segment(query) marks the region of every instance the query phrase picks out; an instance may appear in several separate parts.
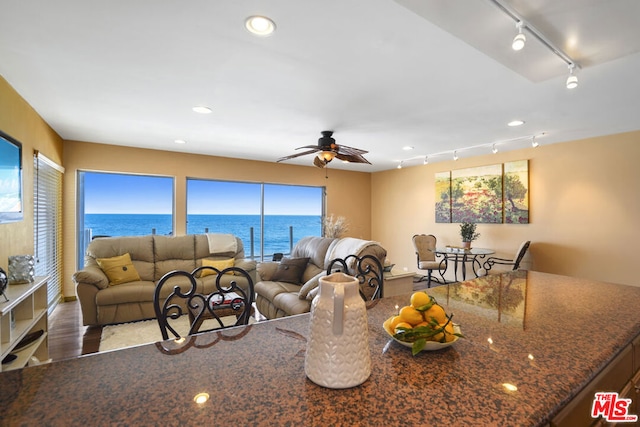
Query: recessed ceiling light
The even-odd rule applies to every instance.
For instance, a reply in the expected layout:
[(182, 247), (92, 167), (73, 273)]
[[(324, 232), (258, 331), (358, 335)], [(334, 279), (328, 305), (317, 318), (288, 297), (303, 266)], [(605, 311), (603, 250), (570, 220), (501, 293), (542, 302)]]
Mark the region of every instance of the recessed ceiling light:
[(410, 151), (411, 150), (415, 148), (412, 146), (404, 146), (402, 149), (406, 151)]
[(186, 141), (181, 139), (177, 139), (173, 141), (177, 144), (186, 144)]
[(201, 114), (208, 114), (212, 113), (212, 112), (211, 108), (204, 106), (194, 106), (193, 109), (194, 112)]
[(523, 125), (525, 122), (522, 120), (514, 120), (510, 122), (507, 125), (511, 127), (514, 127)]
[(249, 16), (245, 21), (245, 26), (248, 31), (255, 35), (263, 37), (271, 35), (275, 30), (276, 27), (274, 22), (270, 19), (266, 17), (262, 16)]

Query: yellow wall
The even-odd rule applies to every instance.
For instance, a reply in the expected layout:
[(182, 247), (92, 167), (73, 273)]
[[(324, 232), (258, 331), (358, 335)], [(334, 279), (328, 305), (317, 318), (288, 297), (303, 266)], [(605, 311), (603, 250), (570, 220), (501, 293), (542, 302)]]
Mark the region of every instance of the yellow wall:
[(8, 264), (8, 256), (15, 255), (34, 254), (33, 205), (33, 154), (35, 149), (58, 164), (62, 164), (62, 140), (40, 117), (18, 93), (0, 76), (0, 129), (22, 143), (23, 183), (23, 197), (24, 219), (19, 222), (0, 224), (0, 265), (6, 272)]
[[(70, 278), (75, 270), (76, 238), (76, 179), (78, 170), (174, 176), (176, 186), (175, 193), (176, 206), (175, 223), (176, 234), (181, 235), (186, 233), (186, 177), (265, 183), (326, 186), (326, 213), (348, 218), (350, 225), (349, 236), (371, 239), (371, 207), (370, 203), (371, 187), (371, 173), (342, 171), (329, 168), (325, 179), (325, 171), (312, 166), (308, 167), (189, 154), (164, 151), (141, 149), (93, 143), (65, 141), (64, 165), (66, 169), (64, 185), (64, 244), (65, 248), (64, 269), (64, 286), (65, 296), (76, 295)], [(224, 199), (220, 203), (233, 203), (233, 200)]]
[(372, 238), (382, 242), (389, 253), (389, 258), (399, 266), (416, 272), (416, 258), (411, 239), (414, 234), (435, 234), (439, 245), (460, 245), (459, 224), (436, 224), (434, 209), (435, 188), (434, 177), (436, 172), (529, 159), (530, 187), (530, 224), (478, 224), (478, 231), (482, 234), (473, 246), (495, 248), (500, 256), (512, 257), (522, 240), (532, 240), (532, 245), (525, 264), (534, 270), (639, 286), (636, 245), (640, 238), (640, 166), (640, 131), (545, 146), (542, 140), (539, 147), (470, 158), (393, 170), (372, 174)]

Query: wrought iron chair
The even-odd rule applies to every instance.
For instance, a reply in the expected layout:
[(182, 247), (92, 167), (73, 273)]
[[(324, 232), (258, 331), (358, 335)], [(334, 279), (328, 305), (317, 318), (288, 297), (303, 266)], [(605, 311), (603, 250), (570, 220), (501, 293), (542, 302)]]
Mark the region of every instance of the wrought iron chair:
[[(427, 270), (427, 275), (422, 277), (417, 281), (421, 281), (427, 278), (428, 289), (430, 287), (432, 281), (443, 284), (447, 282), (444, 278), (444, 272), (447, 268), (447, 262), (446, 258), (437, 261), (435, 252), (437, 241), (436, 237), (432, 235), (418, 234), (413, 236), (412, 240), (417, 258), (417, 268), (420, 270)], [(435, 269), (440, 274), (441, 280), (431, 275)]]
[(336, 272), (341, 272), (353, 276), (359, 280), (360, 286), (360, 295), (365, 301), (378, 299), (383, 297), (383, 268), (378, 258), (372, 255), (364, 255), (360, 257), (352, 254), (344, 258), (337, 258), (332, 260), (329, 264), (327, 271), (327, 275)]
[(530, 245), (531, 241), (523, 241), (520, 246), (516, 252), (513, 259), (502, 258), (496, 257), (490, 257), (484, 262), (483, 267), (486, 271), (488, 273), (495, 264), (502, 265), (512, 266), (511, 270), (518, 270), (523, 259)]
[[(202, 266), (190, 272), (179, 270), (175, 270), (165, 274), (159, 281), (156, 287), (154, 295), (154, 307), (158, 323), (164, 340), (171, 338), (179, 338), (183, 336), (178, 329), (176, 320), (188, 314), (189, 324), (188, 335), (220, 329), (228, 327), (248, 324), (251, 315), (254, 298), (254, 285), (250, 275), (243, 269), (236, 267), (229, 267), (221, 270), (208, 266)], [(198, 284), (197, 278), (207, 269), (216, 275), (214, 291), (208, 294), (198, 293), (198, 287), (202, 288), (202, 283)], [(243, 289), (237, 283), (236, 276), (242, 276), (247, 279), (248, 289)], [(201, 329), (207, 319), (207, 328)]]

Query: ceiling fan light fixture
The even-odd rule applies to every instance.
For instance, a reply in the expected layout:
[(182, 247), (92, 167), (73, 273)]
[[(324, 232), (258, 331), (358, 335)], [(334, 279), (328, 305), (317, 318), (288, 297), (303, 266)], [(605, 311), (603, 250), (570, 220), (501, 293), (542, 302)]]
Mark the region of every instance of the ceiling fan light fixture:
[(257, 36), (264, 37), (271, 35), (275, 30), (276, 27), (274, 21), (269, 18), (262, 16), (257, 15), (248, 17), (245, 21), (245, 28), (251, 33)]
[(331, 151), (322, 151), (317, 154), (317, 157), (324, 161), (328, 163), (328, 162), (332, 161), (335, 156), (335, 153)]

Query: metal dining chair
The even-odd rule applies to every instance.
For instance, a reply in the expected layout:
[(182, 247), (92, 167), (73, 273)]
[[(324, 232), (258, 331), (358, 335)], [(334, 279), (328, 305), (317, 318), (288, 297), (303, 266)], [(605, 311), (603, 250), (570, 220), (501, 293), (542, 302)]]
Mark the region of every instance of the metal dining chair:
[[(427, 278), (427, 282), (428, 288), (430, 288), (432, 281), (443, 284), (447, 282), (444, 277), (444, 272), (447, 268), (447, 262), (446, 258), (437, 261), (435, 252), (436, 248), (437, 240), (434, 235), (417, 234), (412, 237), (412, 239), (417, 259), (417, 268), (420, 270), (427, 270), (427, 275), (422, 277), (417, 281), (421, 281)], [(432, 276), (434, 270), (438, 272), (442, 280)]]
[[(191, 272), (176, 270), (166, 273), (159, 281), (154, 292), (154, 307), (158, 323), (164, 340), (175, 338), (240, 325), (247, 325), (251, 316), (254, 299), (254, 284), (248, 272), (238, 267), (229, 267), (221, 270), (208, 266), (201, 266)], [(213, 290), (208, 293), (202, 293), (204, 286), (201, 276), (204, 270), (210, 270), (215, 276)], [(188, 330), (178, 324), (178, 320), (184, 316), (188, 318)], [(238, 285), (238, 277), (244, 277), (248, 285), (246, 289)], [(202, 328), (206, 321), (206, 328)]]
[(512, 266), (511, 270), (518, 270), (523, 259), (531, 243), (530, 241), (523, 241), (512, 259), (503, 258), (495, 257), (490, 257), (484, 262), (483, 267), (488, 274), (492, 267), (496, 265), (501, 265)]

